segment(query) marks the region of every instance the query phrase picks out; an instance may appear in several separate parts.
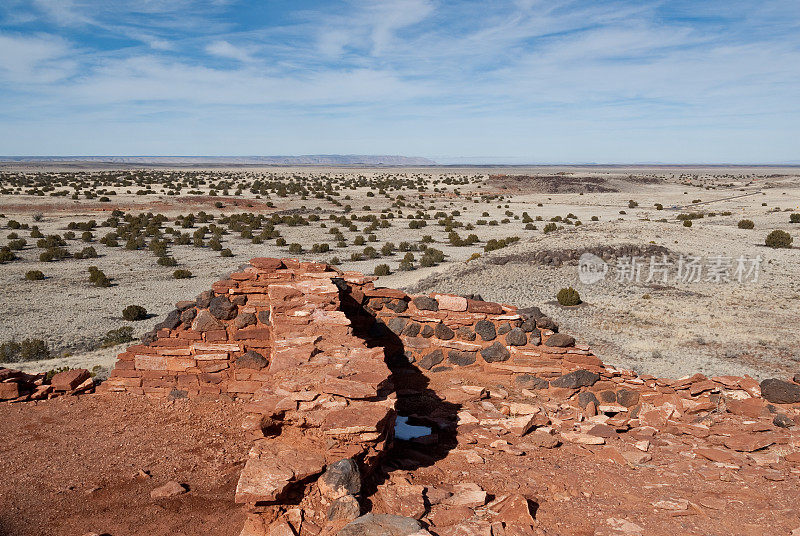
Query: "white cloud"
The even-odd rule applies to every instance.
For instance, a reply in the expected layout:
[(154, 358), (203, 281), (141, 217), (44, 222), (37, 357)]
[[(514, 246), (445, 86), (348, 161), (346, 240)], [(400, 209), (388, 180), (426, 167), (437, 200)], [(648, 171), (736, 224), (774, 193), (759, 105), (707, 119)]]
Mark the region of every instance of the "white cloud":
[(0, 81), (23, 85), (36, 84), (45, 84), (59, 81), (73, 73), (77, 63), (72, 57), (73, 52), (68, 43), (59, 37), (47, 35), (25, 36), (6, 34), (0, 34)]
[(214, 56), (230, 59), (234, 59), (245, 63), (253, 61), (254, 59), (249, 51), (243, 47), (238, 47), (233, 45), (227, 41), (223, 40), (219, 40), (208, 44), (205, 48), (206, 52)]

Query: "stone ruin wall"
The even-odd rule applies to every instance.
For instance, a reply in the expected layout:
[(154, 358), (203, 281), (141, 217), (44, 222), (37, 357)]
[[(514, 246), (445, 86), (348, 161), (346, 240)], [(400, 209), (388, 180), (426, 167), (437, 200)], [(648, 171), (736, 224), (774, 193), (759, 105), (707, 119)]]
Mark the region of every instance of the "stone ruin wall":
[[(341, 272), (324, 264), (259, 258), (190, 302), (184, 302), (138, 344), (121, 353), (114, 372), (97, 390), (159, 397), (225, 397), (245, 402), (244, 432), (254, 441), (238, 482), (235, 500), (245, 506), (248, 516), (241, 536), (292, 534), (300, 512), (316, 512), (321, 518), (303, 521), (303, 534), (313, 534), (330, 520), (354, 519), (360, 515), (359, 496), (362, 480), (373, 470), (392, 443), (398, 396), (405, 386), (396, 384), (391, 367), (408, 363), (431, 372), (465, 366), (509, 374), (516, 385), (528, 390), (546, 390), (546, 398), (565, 402), (559, 408), (574, 408), (587, 421), (566, 426), (557, 437), (576, 444), (596, 445), (605, 441), (586, 432), (594, 420), (623, 433), (629, 430), (695, 434), (697, 415), (725, 415), (741, 429), (751, 418), (774, 421), (759, 438), (732, 436), (721, 449), (717, 444), (697, 447), (693, 455), (711, 460), (740, 463), (751, 450), (778, 443), (791, 444), (790, 434), (780, 431), (800, 421), (800, 378), (790, 382), (726, 376), (708, 378), (700, 374), (677, 380), (663, 379), (606, 366), (584, 345), (579, 345), (536, 308), (525, 309), (451, 295), (410, 296), (399, 290), (374, 287), (374, 279), (355, 272)], [(509, 416), (500, 423), (521, 436), (529, 432), (556, 445), (557, 422), (528, 404), (508, 403)], [(456, 426), (477, 421), (466, 411), (458, 414)]]

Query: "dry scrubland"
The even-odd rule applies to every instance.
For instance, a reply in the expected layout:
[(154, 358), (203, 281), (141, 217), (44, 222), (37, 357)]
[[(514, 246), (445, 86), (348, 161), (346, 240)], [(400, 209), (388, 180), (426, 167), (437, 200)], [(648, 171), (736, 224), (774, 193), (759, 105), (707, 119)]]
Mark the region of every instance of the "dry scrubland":
[[(191, 298), (253, 256), (287, 256), (332, 262), (342, 269), (373, 273), (380, 264), (389, 266), (379, 283), (416, 292), (433, 290), (481, 296), (523, 307), (536, 305), (593, 348), (603, 361), (658, 375), (677, 377), (691, 372), (749, 374), (759, 377), (800, 370), (800, 339), (795, 324), (800, 305), (800, 223), (792, 223), (792, 214), (800, 212), (800, 171), (796, 168), (501, 168), (323, 168), (139, 169), (19, 165), (0, 169), (0, 246), (4, 246), (0, 275), (4, 313), (0, 325), (1, 358), (14, 361), (13, 368), (44, 370), (66, 366), (111, 366), (120, 342), (145, 332), (182, 299)], [(647, 267), (639, 284), (617, 282), (614, 267), (620, 254), (663, 252), (674, 262), (682, 255), (763, 258), (758, 282), (646, 283)], [(604, 281), (591, 285), (579, 283), (577, 261), (560, 260), (575, 256), (589, 248), (605, 248), (612, 269)], [(765, 237), (778, 228), (793, 237), (793, 248), (766, 248)], [(554, 300), (559, 289), (572, 286), (585, 302), (575, 307), (563, 307)], [(121, 310), (130, 304), (145, 307), (149, 318), (136, 321), (124, 320)], [(109, 280), (94, 278), (101, 286), (90, 283), (89, 268), (95, 265)], [(30, 343), (19, 349), (8, 342), (41, 339), (48, 349)], [(26, 272), (41, 270), (44, 280), (26, 280)], [(190, 278), (174, 279), (175, 270), (190, 270)], [(738, 228), (742, 219), (753, 221), (753, 229)], [(684, 225), (683, 215), (693, 215), (691, 228)]]

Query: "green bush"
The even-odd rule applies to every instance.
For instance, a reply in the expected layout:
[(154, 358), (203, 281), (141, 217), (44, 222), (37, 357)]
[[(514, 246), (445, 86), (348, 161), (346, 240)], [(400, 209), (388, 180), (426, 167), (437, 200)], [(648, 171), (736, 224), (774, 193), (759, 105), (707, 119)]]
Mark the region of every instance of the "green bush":
[(549, 222), (543, 229), (543, 233), (545, 233), (546, 234), (557, 230), (557, 224), (552, 222)]
[(0, 362), (5, 363), (35, 361), (53, 358), (44, 340), (28, 338), (18, 342), (13, 340), (0, 344)]
[(374, 275), (379, 276), (386, 276), (391, 274), (390, 267), (389, 268), (388, 264), (380, 264), (375, 267), (374, 271)]
[(793, 238), (787, 232), (780, 230), (774, 230), (765, 238), (765, 245), (772, 248), (790, 248), (793, 241)]
[(184, 269), (178, 269), (180, 270), (175, 270), (173, 273), (173, 277), (176, 279), (182, 279), (191, 278), (192, 276), (192, 272), (188, 270)]
[(147, 318), (147, 313), (146, 309), (142, 306), (138, 305), (129, 305), (123, 309), (122, 314), (123, 318), (128, 321), (138, 321), (143, 320)]
[(753, 229), (754, 227), (754, 222), (751, 220), (747, 219), (743, 219), (738, 222), (737, 227), (740, 229)]
[(43, 280), (45, 277), (42, 271), (38, 270), (31, 270), (26, 272), (25, 277), (26, 280), (36, 281), (39, 280)]
[(177, 266), (177, 262), (173, 257), (167, 256), (163, 256), (158, 258), (157, 263), (158, 265), (163, 266), (171, 267), (173, 266)]
[(97, 287), (110, 287), (111, 285), (110, 279), (104, 274), (104, 272), (95, 266), (91, 266), (88, 270), (89, 274), (89, 279), (90, 283)]
[(303, 252), (303, 249), (301, 244), (297, 243), (294, 243), (290, 244), (288, 249), (289, 253), (295, 254), (299, 254)]
[(17, 258), (11, 249), (7, 246), (3, 246), (0, 250), (0, 264), (1, 264), (15, 260)]
[(791, 214), (790, 215), (790, 223), (800, 223), (800, 213), (793, 213)]
[(558, 303), (564, 306), (574, 306), (579, 304), (582, 302), (579, 294), (574, 288), (570, 287), (568, 288), (562, 288), (557, 294), (557, 299)]
[(690, 220), (684, 220), (683, 222), (683, 226), (686, 227), (692, 227), (692, 221)]
[(232, 252), (229, 248), (225, 248), (220, 251), (221, 258), (222, 257), (232, 257), (234, 256)]
[(73, 256), (77, 259), (84, 259), (97, 258), (98, 254), (93, 246), (89, 246), (84, 248)]
[(101, 348), (106, 348), (133, 341), (133, 328), (129, 326), (125, 326), (117, 329), (110, 330), (105, 334), (100, 343)]

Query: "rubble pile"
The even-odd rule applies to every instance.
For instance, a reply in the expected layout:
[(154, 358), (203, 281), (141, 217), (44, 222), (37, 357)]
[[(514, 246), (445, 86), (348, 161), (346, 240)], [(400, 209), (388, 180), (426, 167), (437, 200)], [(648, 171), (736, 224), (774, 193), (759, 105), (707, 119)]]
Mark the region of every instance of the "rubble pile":
[(48, 379), (45, 373), (31, 374), (17, 370), (0, 367), (0, 400), (4, 401), (19, 402), (48, 399), (64, 395), (72, 395), (93, 392), (95, 388), (95, 383), (88, 370), (84, 369), (73, 369), (60, 372)]

